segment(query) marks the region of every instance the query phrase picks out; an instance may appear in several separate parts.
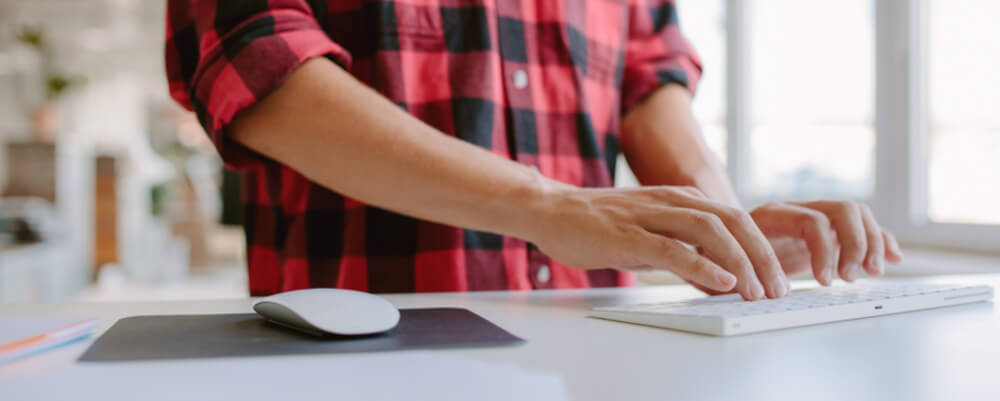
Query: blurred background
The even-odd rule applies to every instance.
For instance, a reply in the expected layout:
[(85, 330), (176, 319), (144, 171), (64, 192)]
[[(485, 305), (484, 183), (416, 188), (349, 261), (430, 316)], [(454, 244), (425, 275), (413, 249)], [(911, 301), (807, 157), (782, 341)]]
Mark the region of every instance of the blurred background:
[(192, 114), (180, 108), (168, 97), (163, 58), (165, 2), (129, 0), (1, 0), (0, 5), (0, 302), (40, 302), (77, 300), (233, 297), (246, 295), (244, 248), (239, 206), (239, 177), (223, 171), (221, 163)]
[[(835, 2), (807, 2), (791, 0), (677, 0), (681, 27), (701, 55), (706, 69), (694, 105), (707, 141), (727, 168), (744, 203), (750, 206), (777, 199), (834, 198), (867, 201), (884, 224), (896, 232), (908, 253), (907, 262), (889, 274), (925, 274), (996, 271), (1000, 265), (1000, 117), (1000, 76), (995, 72), (1000, 63), (1000, 2), (989, 0), (847, 0)], [(0, 0), (0, 303), (243, 297), (247, 295), (239, 174), (225, 170), (194, 117), (169, 100), (163, 64), (165, 2), (145, 0)], [(636, 185), (628, 170), (620, 167), (619, 186)], [(649, 282), (671, 281), (667, 276), (647, 276)]]

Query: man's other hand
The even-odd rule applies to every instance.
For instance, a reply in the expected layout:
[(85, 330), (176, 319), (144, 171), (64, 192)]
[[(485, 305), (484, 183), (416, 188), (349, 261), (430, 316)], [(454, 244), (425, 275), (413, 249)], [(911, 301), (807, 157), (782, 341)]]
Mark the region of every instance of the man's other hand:
[(898, 263), (902, 260), (903, 254), (894, 236), (880, 227), (866, 204), (850, 201), (813, 201), (806, 202), (770, 203), (753, 210), (750, 214), (763, 233), (767, 236), (779, 259), (786, 274), (795, 274), (811, 269), (816, 280), (825, 285), (830, 285), (835, 275), (850, 283), (863, 273), (874, 276), (884, 274), (886, 263)]

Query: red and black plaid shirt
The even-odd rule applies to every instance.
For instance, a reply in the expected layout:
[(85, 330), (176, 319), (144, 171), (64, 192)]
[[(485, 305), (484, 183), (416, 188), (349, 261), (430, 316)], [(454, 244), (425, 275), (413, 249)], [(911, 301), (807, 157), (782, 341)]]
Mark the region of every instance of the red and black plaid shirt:
[(494, 154), (536, 167), (544, 176), (582, 187), (612, 186), (623, 112), (666, 82), (687, 85), (692, 92), (700, 75), (700, 61), (679, 31), (674, 1), (666, 0), (168, 0), (166, 59), (171, 96), (184, 106), (195, 111), (228, 167), (246, 170), (246, 218), (250, 293), (260, 295), (308, 287), (341, 287), (377, 292), (449, 291), (552, 288), (628, 285), (635, 281), (630, 273), (613, 270), (582, 271), (565, 267), (523, 240), (427, 222), (366, 205), (317, 185), (290, 168), (255, 153), (228, 138), (226, 130), (234, 116), (274, 90), (298, 65), (313, 57), (325, 56), (413, 115), (447, 134), (491, 150)]

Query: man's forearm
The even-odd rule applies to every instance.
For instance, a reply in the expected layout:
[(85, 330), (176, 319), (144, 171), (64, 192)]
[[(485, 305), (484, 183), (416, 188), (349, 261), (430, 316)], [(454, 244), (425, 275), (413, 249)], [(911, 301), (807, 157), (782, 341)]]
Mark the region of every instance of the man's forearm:
[(712, 199), (733, 206), (739, 206), (739, 201), (733, 190), (722, 166), (706, 144), (691, 110), (691, 96), (685, 87), (671, 84), (660, 88), (631, 110), (624, 118), (622, 149), (630, 166), (640, 183), (644, 185), (683, 185), (696, 187)]
[(311, 180), (361, 202), (430, 221), (508, 235), (524, 237), (531, 226), (531, 213), (548, 187), (556, 184), (527, 167), (495, 155), (484, 149), (443, 134), (420, 121), (358, 81), (329, 60), (318, 58), (305, 62), (276, 90), (259, 103), (237, 117), (230, 130), (235, 140), (260, 153), (295, 169)]

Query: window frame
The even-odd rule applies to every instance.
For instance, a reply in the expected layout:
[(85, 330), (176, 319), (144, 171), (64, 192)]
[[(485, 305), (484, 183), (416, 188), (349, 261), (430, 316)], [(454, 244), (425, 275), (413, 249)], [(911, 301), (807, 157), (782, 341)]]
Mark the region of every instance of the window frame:
[(927, 39), (929, 20), (927, 0), (894, 0), (890, 1), (876, 1), (876, 120), (876, 198), (880, 201), (875, 210), (889, 228), (893, 229), (902, 242), (919, 246), (990, 252), (1000, 252), (1000, 225), (983, 225), (933, 222), (928, 215), (928, 148), (930, 120), (930, 111), (928, 106)]
[[(871, 205), (873, 212), (884, 226), (895, 233), (900, 242), (907, 246), (993, 253), (1000, 253), (1000, 225), (983, 225), (933, 222), (928, 215), (928, 171), (927, 155), (929, 116), (927, 97), (927, 65), (926, 36), (928, 24), (927, 2), (923, 0), (873, 0), (875, 40), (875, 134), (874, 189), (871, 198), (861, 200)], [(748, 18), (750, 3), (760, 0), (725, 0), (726, 24), (726, 119), (727, 137), (726, 168), (737, 195), (745, 205), (751, 206), (774, 200), (751, 196), (750, 184), (752, 169), (750, 138), (750, 56), (748, 42), (751, 22)]]

